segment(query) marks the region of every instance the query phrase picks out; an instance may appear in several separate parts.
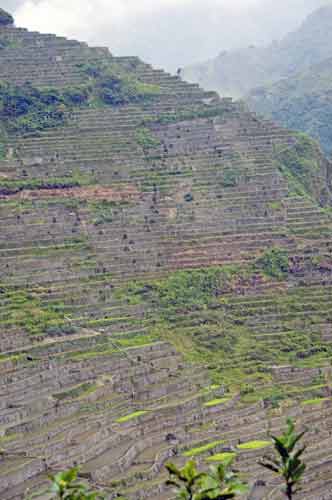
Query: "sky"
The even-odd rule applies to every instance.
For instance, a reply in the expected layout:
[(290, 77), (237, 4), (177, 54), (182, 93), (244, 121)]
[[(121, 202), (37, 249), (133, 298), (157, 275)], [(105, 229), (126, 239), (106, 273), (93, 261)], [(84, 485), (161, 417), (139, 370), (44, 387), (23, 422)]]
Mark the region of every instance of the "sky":
[(173, 72), (179, 67), (212, 58), (222, 51), (245, 46), (267, 44), (275, 39), (279, 39), (288, 32), (295, 29), (312, 10), (331, 1), (326, 0), (259, 0), (1, 0), (1, 7), (10, 11), (15, 17), (16, 25), (43, 32), (55, 33), (84, 41), (94, 45), (108, 46), (114, 55), (137, 55), (146, 61)]

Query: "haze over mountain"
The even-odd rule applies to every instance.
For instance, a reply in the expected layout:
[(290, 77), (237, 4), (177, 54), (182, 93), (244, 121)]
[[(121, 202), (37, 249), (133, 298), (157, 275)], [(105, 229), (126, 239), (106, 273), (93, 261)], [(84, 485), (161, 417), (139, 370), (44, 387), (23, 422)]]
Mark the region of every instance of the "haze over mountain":
[(251, 109), (289, 128), (306, 132), (319, 141), (328, 155), (332, 154), (332, 58), (329, 58), (289, 78), (281, 80), (269, 86), (253, 89), (245, 99)]
[(223, 95), (230, 95), (236, 97), (242, 97), (253, 88), (273, 82), (304, 70), (314, 64), (318, 63), (332, 55), (332, 6), (331, 3), (317, 10), (307, 17), (299, 29), (286, 35), (280, 42), (274, 42), (266, 47), (249, 47), (231, 51), (222, 51), (219, 56), (204, 63), (185, 68), (183, 78), (200, 83), (204, 88), (217, 90)]
[(14, 12), (17, 23), (42, 32), (53, 32), (107, 46), (117, 55), (135, 54), (152, 63), (173, 71), (180, 67), (209, 58), (222, 50), (242, 47), (251, 44), (268, 44), (274, 39), (279, 39), (289, 31), (295, 29), (308, 13), (326, 2), (326, 0), (282, 0), (278, 2), (271, 0), (210, 0), (203, 2), (196, 0), (144, 0), (139, 2), (135, 0), (85, 0), (83, 9), (81, 0), (4, 0), (1, 6)]

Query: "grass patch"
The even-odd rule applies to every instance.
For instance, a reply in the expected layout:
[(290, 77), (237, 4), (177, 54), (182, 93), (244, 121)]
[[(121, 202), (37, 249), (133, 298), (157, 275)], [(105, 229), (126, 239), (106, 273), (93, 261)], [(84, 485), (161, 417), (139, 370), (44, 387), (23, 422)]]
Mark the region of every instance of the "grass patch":
[(137, 418), (147, 413), (148, 412), (144, 410), (140, 410), (135, 412), (134, 412), (125, 416), (121, 417), (116, 420), (117, 423), (124, 423)]
[(300, 403), (303, 405), (317, 405), (325, 401), (330, 400), (332, 399), (327, 397), (325, 398), (317, 398), (305, 400)]
[(193, 448), (184, 452), (182, 456), (188, 457), (192, 457), (206, 452), (214, 448), (219, 445), (224, 444), (224, 440), (218, 440), (213, 442), (212, 442), (202, 446)]
[(227, 459), (228, 459), (232, 458), (236, 456), (236, 453), (234, 452), (225, 452), (221, 453), (218, 453), (206, 458), (206, 461), (211, 462), (221, 462)]
[(58, 400), (63, 401), (61, 400), (71, 399), (69, 400), (85, 397), (90, 394), (94, 392), (96, 390), (97, 386), (96, 384), (88, 383), (84, 383), (80, 384), (75, 387), (63, 392), (54, 394), (53, 397)]
[(2, 294), (2, 300), (6, 305), (6, 309), (3, 313), (1, 324), (4, 327), (18, 327), (32, 335), (46, 335), (49, 329), (58, 328), (65, 333), (73, 333), (71, 325), (68, 325), (68, 321), (65, 319), (66, 311), (63, 303), (43, 303), (37, 294), (23, 290), (4, 290)]
[(228, 402), (230, 399), (226, 397), (225, 398), (221, 398), (212, 400), (205, 403), (204, 404), (203, 406), (207, 407), (211, 407), (215, 406)]
[(237, 448), (241, 450), (252, 450), (261, 449), (272, 445), (271, 441), (255, 440), (248, 442), (237, 445)]
[(189, 121), (201, 118), (210, 118), (218, 116), (223, 116), (228, 111), (224, 104), (213, 106), (203, 106), (199, 109), (188, 111), (180, 111), (169, 113), (165, 113), (161, 115), (157, 118), (151, 117), (146, 118), (143, 122), (143, 124), (157, 123), (161, 125), (165, 125), (179, 122), (184, 121)]

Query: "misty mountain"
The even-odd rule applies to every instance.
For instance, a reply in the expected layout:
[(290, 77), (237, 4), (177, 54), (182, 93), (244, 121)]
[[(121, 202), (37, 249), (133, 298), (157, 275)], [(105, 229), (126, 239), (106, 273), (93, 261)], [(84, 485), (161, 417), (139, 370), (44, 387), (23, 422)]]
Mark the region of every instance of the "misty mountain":
[(216, 90), (222, 95), (229, 95), (237, 98), (246, 95), (251, 89), (264, 85), (269, 85), (281, 79), (289, 78), (332, 56), (332, 4), (317, 9), (306, 18), (298, 30), (288, 34), (279, 42), (275, 41), (266, 47), (258, 47), (252, 46), (241, 49), (221, 52), (215, 59), (185, 68), (182, 74), (185, 80), (197, 82), (205, 88)]
[(177, 68), (197, 63), (216, 55), (221, 48), (231, 50), (254, 44), (258, 46), (265, 46), (275, 39), (279, 40), (289, 32), (297, 28), (307, 15), (315, 9), (325, 4), (327, 0), (244, 0), (150, 0), (85, 0), (83, 9), (81, 0), (1, 0), (1, 7), (13, 13), (17, 25), (45, 33), (56, 31), (63, 36), (85, 40), (93, 44), (109, 47), (113, 54), (125, 56), (129, 54), (138, 56), (145, 61), (176, 73)]
[(281, 80), (269, 86), (256, 88), (250, 92), (246, 99), (251, 109), (291, 129), (299, 130), (307, 133), (319, 140), (323, 148), (327, 154), (332, 154), (332, 57), (313, 66), (307, 70), (299, 73), (289, 78)]

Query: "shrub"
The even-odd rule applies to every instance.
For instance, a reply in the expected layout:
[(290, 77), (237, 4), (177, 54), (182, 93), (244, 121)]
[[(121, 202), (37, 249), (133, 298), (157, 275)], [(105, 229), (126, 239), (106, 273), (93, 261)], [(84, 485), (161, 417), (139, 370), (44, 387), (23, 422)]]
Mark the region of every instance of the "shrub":
[(70, 87), (63, 89), (48, 88), (40, 89), (27, 84), (21, 86), (17, 86), (4, 82), (0, 82), (0, 116), (8, 132), (30, 133), (62, 125), (65, 123), (65, 112), (73, 107), (82, 105), (87, 102), (89, 95), (89, 90), (87, 86), (75, 87)]
[(299, 449), (295, 449), (297, 445), (302, 438), (306, 431), (304, 431), (299, 434), (295, 433), (295, 426), (292, 419), (287, 419), (287, 430), (279, 437), (272, 436), (276, 454), (276, 458), (272, 458), (269, 456), (264, 457), (260, 464), (264, 467), (274, 472), (284, 480), (285, 486), (285, 493), (288, 499), (291, 500), (295, 494), (300, 490), (299, 486), (305, 472), (306, 466), (301, 459), (306, 447), (304, 446)]
[(226, 169), (225, 169), (222, 175), (221, 183), (222, 187), (226, 188), (230, 187), (234, 187), (236, 186), (238, 182), (238, 178), (237, 173), (229, 168), (228, 168)]
[(52, 482), (51, 492), (56, 495), (51, 498), (56, 498), (64, 500), (104, 500), (104, 496), (98, 492), (89, 490), (88, 486), (82, 483), (78, 483), (78, 468), (73, 468), (67, 471), (61, 472), (53, 476), (49, 476)]
[(234, 456), (229, 456), (223, 460), (220, 464), (210, 467), (208, 472), (200, 472), (197, 468), (196, 462), (192, 460), (188, 461), (182, 469), (177, 468), (174, 464), (168, 463), (166, 467), (169, 473), (170, 477), (166, 484), (175, 487), (177, 494), (176, 498), (180, 500), (222, 500), (235, 498), (237, 495), (241, 495), (247, 492), (247, 485), (240, 481), (236, 474), (231, 470), (231, 466), (234, 460)]
[(14, 18), (7, 12), (4, 9), (0, 8), (0, 26), (10, 25), (14, 24)]
[(137, 130), (135, 135), (136, 141), (143, 149), (152, 149), (157, 147), (161, 144), (160, 143), (159, 139), (154, 136), (153, 135), (151, 131), (147, 128), (141, 128)]
[(144, 102), (159, 94), (160, 90), (159, 86), (144, 83), (138, 80), (131, 74), (126, 71), (121, 65), (114, 63), (100, 63), (80, 64), (81, 70), (93, 80), (93, 89), (99, 99), (105, 104), (115, 106), (127, 104), (134, 102)]
[(284, 277), (288, 274), (289, 267), (288, 256), (288, 252), (283, 249), (275, 247), (268, 250), (264, 253), (262, 257), (257, 260), (257, 266), (263, 270), (266, 274), (272, 277), (280, 279)]

